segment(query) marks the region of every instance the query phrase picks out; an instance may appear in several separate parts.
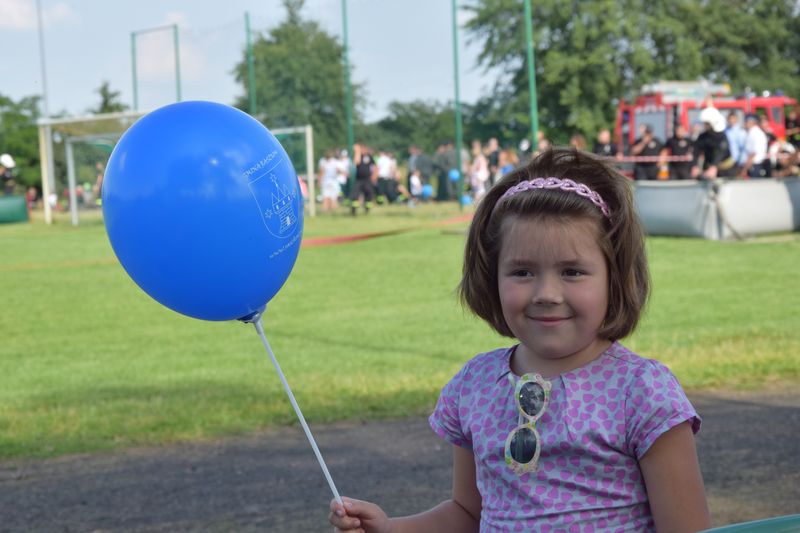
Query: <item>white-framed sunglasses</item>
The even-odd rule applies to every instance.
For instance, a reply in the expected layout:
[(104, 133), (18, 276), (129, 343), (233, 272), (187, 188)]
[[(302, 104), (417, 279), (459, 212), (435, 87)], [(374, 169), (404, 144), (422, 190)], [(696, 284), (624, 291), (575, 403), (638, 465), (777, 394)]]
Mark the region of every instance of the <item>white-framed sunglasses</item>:
[[(544, 413), (549, 402), (552, 385), (539, 374), (525, 374), (516, 383), (514, 394), (515, 400), (519, 414), (518, 426), (509, 433), (505, 443), (505, 463), (518, 474), (535, 471), (538, 467), (538, 461), (541, 450), (540, 437), (535, 425)], [(509, 374), (509, 378), (513, 383), (513, 377)]]

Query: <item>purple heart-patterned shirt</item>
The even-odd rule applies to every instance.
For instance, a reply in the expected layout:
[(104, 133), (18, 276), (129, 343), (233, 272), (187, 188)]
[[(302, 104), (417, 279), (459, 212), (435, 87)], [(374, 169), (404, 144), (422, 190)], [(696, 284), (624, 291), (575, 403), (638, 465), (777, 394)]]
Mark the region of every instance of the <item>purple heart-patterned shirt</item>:
[(655, 531), (638, 461), (661, 434), (682, 422), (691, 421), (693, 432), (698, 432), (701, 421), (674, 375), (662, 363), (640, 357), (616, 342), (605, 353), (585, 366), (548, 379), (552, 385), (549, 406), (536, 424), (542, 447), (537, 471), (518, 475), (505, 463), (504, 448), (508, 434), (518, 426), (518, 412), (513, 395), (516, 378), (510, 371), (510, 357), (516, 347), (500, 349), (478, 355), (467, 363), (443, 389), (435, 409), (429, 420), (434, 431), (450, 443), (472, 450), (475, 458), (477, 486), (482, 499), (480, 532), (510, 531), (579, 532)]

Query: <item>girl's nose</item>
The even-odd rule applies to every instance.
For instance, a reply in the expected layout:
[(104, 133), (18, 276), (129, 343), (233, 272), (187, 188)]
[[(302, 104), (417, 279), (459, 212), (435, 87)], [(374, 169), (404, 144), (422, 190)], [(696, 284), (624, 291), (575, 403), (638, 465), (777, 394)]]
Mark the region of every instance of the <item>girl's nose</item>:
[(536, 285), (533, 297), (533, 303), (539, 305), (553, 305), (563, 303), (563, 295), (561, 289), (561, 285), (559, 280), (551, 276), (542, 276)]

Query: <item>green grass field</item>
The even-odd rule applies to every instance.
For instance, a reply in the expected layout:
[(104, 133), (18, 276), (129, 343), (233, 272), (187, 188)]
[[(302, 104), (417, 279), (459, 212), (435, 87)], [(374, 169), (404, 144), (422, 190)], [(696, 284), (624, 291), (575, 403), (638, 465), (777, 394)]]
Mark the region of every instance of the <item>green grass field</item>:
[[(75, 229), (64, 221), (48, 228), (40, 222), (0, 226), (0, 458), (50, 456), (243, 433), (274, 425), (296, 423), (294, 414), (252, 326), (235, 322), (213, 323), (183, 317), (154, 302), (131, 281), (114, 258), (97, 213)], [(474, 353), (508, 343), (461, 309), (453, 294), (459, 275), (465, 223), (336, 246), (303, 249), (289, 282), (270, 304), (265, 319), (267, 336), (310, 424), (347, 418), (370, 419), (428, 413), (445, 381)], [(648, 240), (655, 291), (643, 323), (626, 345), (668, 364), (688, 388), (765, 386), (775, 382), (800, 382), (800, 242), (795, 235), (783, 240), (737, 243), (661, 238)], [(369, 218), (343, 216), (306, 218), (306, 237), (369, 232), (419, 226), (460, 214), (454, 206), (424, 206), (412, 211), (404, 207), (374, 211)]]

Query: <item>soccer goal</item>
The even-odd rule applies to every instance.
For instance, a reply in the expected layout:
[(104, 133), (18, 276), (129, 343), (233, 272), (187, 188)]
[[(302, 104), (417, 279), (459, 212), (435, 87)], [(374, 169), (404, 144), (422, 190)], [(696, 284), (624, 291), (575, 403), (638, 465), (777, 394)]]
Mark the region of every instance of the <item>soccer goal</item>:
[[(93, 167), (97, 162), (104, 168), (111, 151), (124, 132), (137, 120), (146, 113), (140, 111), (103, 114), (80, 117), (58, 118), (47, 118), (38, 120), (42, 194), (45, 223), (52, 224), (54, 209), (64, 204), (69, 210), (72, 224), (77, 226), (79, 222), (79, 213), (82, 208), (90, 208), (99, 204), (99, 190), (91, 190), (98, 169)], [(315, 188), (313, 150), (313, 129), (311, 125), (270, 130), (287, 152), (294, 168), (298, 170), (305, 168), (305, 174), (298, 173), (298, 177), (305, 182), (305, 193), (310, 216), (315, 216)], [(55, 148), (57, 144), (63, 145), (63, 165), (57, 166), (66, 169), (66, 181), (63, 175), (57, 175), (56, 155)]]

